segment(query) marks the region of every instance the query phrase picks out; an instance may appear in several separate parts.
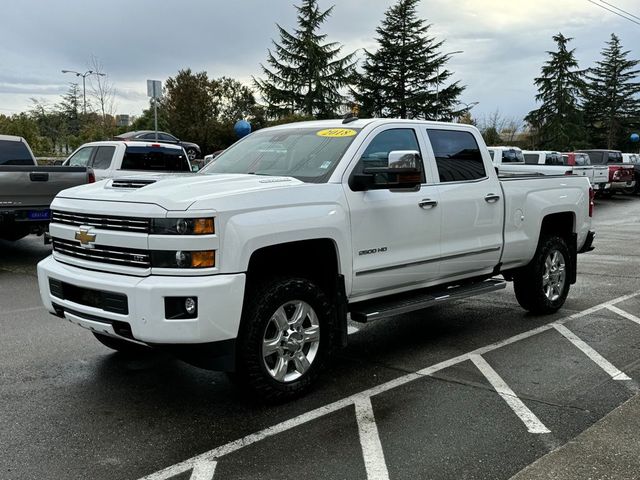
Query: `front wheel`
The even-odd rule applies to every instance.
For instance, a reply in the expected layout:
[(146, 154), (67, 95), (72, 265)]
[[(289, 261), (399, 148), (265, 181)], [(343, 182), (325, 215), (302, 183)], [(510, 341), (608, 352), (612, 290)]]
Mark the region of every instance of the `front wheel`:
[(236, 379), (243, 386), (256, 393), (266, 401), (277, 402), (289, 400), (306, 392), (316, 380), (333, 344), (333, 331), (334, 313), (328, 299), (319, 287), (307, 279), (296, 278), (272, 281), (249, 291), (245, 303), (237, 353), (237, 366)]
[(529, 264), (514, 276), (514, 290), (519, 304), (525, 309), (536, 314), (549, 314), (554, 313), (562, 307), (566, 300), (570, 287), (570, 279), (571, 257), (568, 246), (563, 238), (558, 236), (548, 236), (541, 239), (534, 257)]

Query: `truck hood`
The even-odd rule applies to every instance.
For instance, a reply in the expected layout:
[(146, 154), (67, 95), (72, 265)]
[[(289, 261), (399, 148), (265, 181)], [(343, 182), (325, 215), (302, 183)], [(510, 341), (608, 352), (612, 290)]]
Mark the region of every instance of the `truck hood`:
[(305, 183), (291, 177), (281, 177), (261, 176), (245, 174), (211, 174), (209, 175), (198, 175), (176, 176), (155, 175), (135, 176), (106, 180), (91, 184), (65, 190), (57, 196), (61, 198), (118, 202), (155, 204), (167, 210), (181, 211), (186, 210), (196, 202), (253, 192), (286, 188)]

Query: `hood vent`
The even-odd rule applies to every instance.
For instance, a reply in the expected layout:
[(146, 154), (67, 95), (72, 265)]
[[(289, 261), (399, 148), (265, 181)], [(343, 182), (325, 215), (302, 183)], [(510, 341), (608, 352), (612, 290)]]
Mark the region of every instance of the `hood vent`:
[(136, 179), (130, 178), (132, 179), (116, 179), (112, 181), (111, 188), (121, 188), (138, 189), (154, 183), (158, 180), (152, 179)]

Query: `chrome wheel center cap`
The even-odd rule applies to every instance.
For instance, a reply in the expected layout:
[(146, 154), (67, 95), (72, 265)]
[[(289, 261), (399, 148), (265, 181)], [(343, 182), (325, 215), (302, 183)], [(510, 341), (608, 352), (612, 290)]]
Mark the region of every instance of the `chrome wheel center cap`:
[(298, 332), (292, 332), (288, 337), (286, 341), (286, 347), (290, 352), (295, 352), (301, 349), (304, 343), (304, 338), (302, 334)]

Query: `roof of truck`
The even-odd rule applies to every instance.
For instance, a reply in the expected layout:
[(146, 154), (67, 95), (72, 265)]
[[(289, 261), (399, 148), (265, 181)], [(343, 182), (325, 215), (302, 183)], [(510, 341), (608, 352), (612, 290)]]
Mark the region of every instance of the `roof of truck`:
[(20, 142), (24, 142), (24, 141), (23, 137), (10, 135), (0, 135), (0, 140), (7, 141), (13, 141)]

